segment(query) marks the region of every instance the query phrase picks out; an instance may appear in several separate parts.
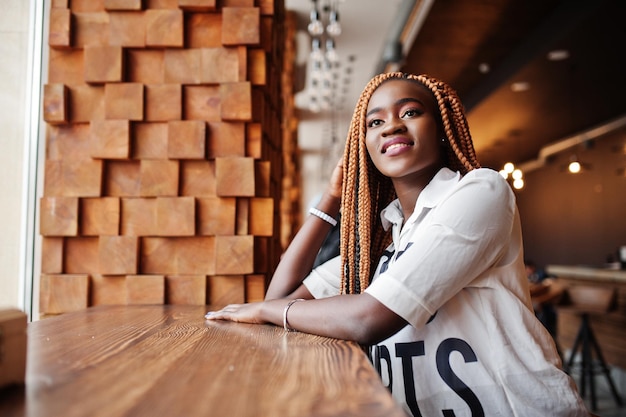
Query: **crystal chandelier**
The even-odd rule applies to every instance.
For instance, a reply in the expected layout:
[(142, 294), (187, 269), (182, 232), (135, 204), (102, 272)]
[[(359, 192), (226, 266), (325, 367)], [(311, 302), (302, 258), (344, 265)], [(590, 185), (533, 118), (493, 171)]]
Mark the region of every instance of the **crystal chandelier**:
[(330, 110), (333, 106), (333, 79), (337, 75), (332, 73), (339, 64), (339, 56), (336, 46), (336, 40), (342, 31), (339, 19), (338, 4), (339, 0), (328, 0), (324, 1), (312, 0), (312, 8), (309, 15), (310, 19), (307, 30), (311, 40), (311, 50), (309, 58), (308, 83), (307, 87), (309, 99), (309, 109), (315, 113), (325, 110)]

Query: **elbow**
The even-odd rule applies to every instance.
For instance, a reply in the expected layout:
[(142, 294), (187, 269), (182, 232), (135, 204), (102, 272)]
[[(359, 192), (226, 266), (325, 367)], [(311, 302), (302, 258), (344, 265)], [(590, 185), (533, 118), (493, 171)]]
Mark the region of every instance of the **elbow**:
[(374, 345), (392, 336), (408, 324), (404, 319), (389, 309), (377, 300), (365, 293), (364, 298), (366, 298), (363, 308), (359, 308), (355, 309), (354, 325), (352, 327), (352, 335), (351, 339), (362, 345)]
[(381, 328), (364, 325), (354, 333), (353, 340), (361, 345), (371, 346), (377, 344), (393, 335), (403, 328), (407, 323), (402, 319), (401, 320), (400, 325), (388, 326)]

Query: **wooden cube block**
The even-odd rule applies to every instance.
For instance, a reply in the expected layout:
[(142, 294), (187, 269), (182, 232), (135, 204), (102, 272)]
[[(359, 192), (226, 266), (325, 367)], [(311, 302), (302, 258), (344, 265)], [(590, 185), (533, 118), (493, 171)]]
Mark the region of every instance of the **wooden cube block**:
[(68, 88), (63, 84), (44, 84), (43, 107), (43, 117), (46, 122), (55, 124), (62, 123), (67, 123), (69, 119), (68, 108)]
[(41, 272), (45, 274), (58, 274), (63, 272), (63, 261), (64, 239), (61, 237), (42, 237), (41, 262)]
[(267, 113), (273, 110), (267, 108), (272, 106), (268, 105), (266, 96), (262, 89), (256, 88), (252, 90), (252, 121), (261, 123), (267, 121)]
[(186, 34), (186, 45), (190, 48), (204, 48), (221, 47), (222, 17), (221, 13), (191, 13), (186, 16), (185, 30)]
[(51, 9), (57, 8), (61, 8), (65, 9), (69, 8), (69, 0), (51, 0), (51, 4), (50, 5)]
[(167, 49), (164, 54), (164, 79), (166, 83), (189, 84), (197, 84), (201, 83), (203, 78), (202, 71), (202, 49), (184, 49), (179, 50), (173, 49)]
[(181, 9), (186, 10), (198, 12), (203, 12), (212, 11), (216, 10), (216, 0), (178, 0), (178, 4)]
[(55, 49), (49, 48), (49, 61), (50, 65), (48, 71), (48, 83), (53, 84), (58, 83), (68, 85), (76, 85), (84, 83), (84, 53), (82, 49), (78, 50), (70, 49)]
[(198, 208), (198, 234), (203, 235), (235, 235), (236, 205), (236, 198), (223, 198), (209, 197), (207, 198), (197, 198)]
[(264, 300), (266, 292), (265, 275), (256, 274), (254, 275), (247, 275), (245, 278), (245, 296), (246, 302), (259, 302)]
[(132, 197), (140, 195), (141, 178), (140, 171), (140, 161), (107, 161), (107, 175), (105, 179), (103, 195), (110, 196)]
[(166, 283), (166, 304), (205, 305), (206, 301), (207, 286), (206, 285), (207, 279), (205, 275), (171, 275), (166, 277), (165, 285)]
[(120, 231), (122, 235), (135, 236), (151, 236), (159, 234), (156, 226), (157, 222), (156, 220), (157, 206), (155, 198), (125, 198), (121, 200), (121, 222)]
[(273, 270), (279, 259), (273, 260), (275, 259), (271, 256), (270, 243), (270, 238), (264, 237), (254, 237), (254, 269), (255, 273), (263, 273), (267, 274), (269, 270)]
[(78, 233), (78, 198), (74, 197), (65, 197), (58, 196), (54, 197), (42, 197), (40, 200), (40, 233), (44, 236), (76, 236)]
[(71, 123), (87, 123), (93, 120), (103, 120), (105, 115), (104, 108), (104, 86), (77, 85), (68, 85), (70, 99), (69, 104)]
[(136, 159), (167, 159), (168, 133), (168, 123), (137, 123), (133, 123), (132, 128), (133, 145), (131, 148), (133, 153), (132, 157)]
[(248, 235), (249, 233), (250, 203), (250, 199), (246, 198), (237, 198), (236, 219), (236, 228), (235, 235)]
[(255, 7), (222, 7), (223, 18), (222, 31), (222, 45), (255, 45), (260, 43), (260, 9)]
[(71, 11), (66, 8), (53, 8), (50, 10), (49, 21), (49, 26), (48, 43), (51, 48), (69, 48), (71, 45)]
[(130, 155), (130, 122), (127, 120), (95, 120), (90, 122), (91, 144), (91, 157), (103, 159), (128, 159)]
[(146, 25), (146, 45), (153, 47), (183, 47), (184, 43), (183, 31), (184, 27), (183, 10), (150, 9), (145, 11)]
[(141, 273), (162, 273), (170, 275), (213, 275), (215, 271), (215, 237), (147, 237), (142, 239), (141, 252)]
[(216, 192), (218, 196), (226, 197), (227, 196), (254, 196), (255, 188), (255, 176), (254, 159), (250, 158), (240, 158), (233, 157), (229, 158), (216, 158)]
[(208, 277), (209, 285), (208, 294), (209, 304), (217, 306), (223, 306), (234, 303), (245, 303), (245, 284), (244, 277), (240, 275), (230, 276), (217, 275)]
[(146, 85), (145, 89), (146, 95), (146, 104), (145, 119), (148, 121), (167, 121), (180, 120), (182, 116), (182, 88), (180, 84), (159, 84), (155, 85)]
[(248, 69), (249, 79), (252, 85), (267, 85), (267, 69), (266, 52), (262, 49), (249, 49), (248, 52)]
[(99, 239), (96, 237), (73, 237), (71, 238), (65, 238), (64, 244), (65, 250), (64, 257), (63, 272), (70, 274), (94, 274), (99, 273)]
[(275, 52), (274, 41), (274, 18), (271, 16), (262, 16), (260, 24), (260, 41), (259, 45), (266, 53), (270, 53)]
[(105, 119), (125, 119), (135, 121), (139, 121), (143, 120), (144, 106), (144, 88), (143, 84), (137, 83), (110, 83), (105, 85), (104, 91), (105, 105)]
[(77, 311), (87, 308), (88, 304), (89, 276), (85, 274), (46, 274), (42, 281), (46, 281), (41, 294), (43, 308), (42, 313), (49, 314), (59, 314), (68, 312)]
[(107, 10), (142, 10), (142, 0), (104, 0), (104, 8)]
[(151, 50), (153, 49), (130, 49), (126, 51), (127, 60), (126, 71), (129, 82), (148, 84), (160, 84), (164, 82), (164, 51), (161, 49)]
[(177, 267), (177, 255), (176, 251), (177, 247), (175, 243), (178, 238), (154, 237), (143, 237), (140, 249), (140, 264), (141, 268), (139, 272), (143, 274), (166, 274), (171, 275), (178, 274)]
[(126, 283), (127, 305), (135, 305), (164, 304), (165, 298), (165, 284), (163, 275), (130, 275), (126, 277)]
[(57, 196), (63, 196), (64, 192), (63, 183), (63, 160), (46, 160), (45, 163), (44, 188), (44, 196), (48, 197)]
[(256, 236), (274, 236), (274, 200), (271, 198), (250, 198), (250, 205), (249, 234)]
[(238, 48), (204, 48), (199, 50), (201, 54), (201, 82), (205, 84), (216, 84), (230, 82), (236, 82), (240, 81), (239, 74), (239, 66), (246, 64), (240, 62)]
[(224, 7), (253, 7), (255, 3), (255, 0), (222, 0), (221, 4), (223, 8)]
[(220, 157), (228, 157), (233, 156), (238, 157), (242, 157), (246, 156), (246, 128), (245, 123), (239, 122), (211, 122), (209, 125), (209, 133), (207, 157), (212, 159)]
[(141, 177), (140, 192), (140, 196), (177, 196), (178, 192), (179, 174), (179, 165), (178, 161), (160, 160), (142, 160), (140, 164), (140, 179)]
[(144, 0), (146, 9), (178, 9), (178, 0)]
[(275, 0), (258, 0), (257, 4), (260, 9), (261, 15), (274, 15), (275, 11), (275, 6), (274, 4)]
[(172, 159), (205, 159), (206, 155), (206, 122), (198, 120), (180, 120), (178, 121), (172, 121), (168, 123), (168, 157)]
[(186, 196), (207, 197), (216, 195), (215, 161), (198, 161), (188, 160), (186, 161), (181, 161), (181, 195)]
[(99, 274), (95, 274), (91, 276), (91, 305), (95, 306), (102, 305), (121, 305), (126, 304), (127, 297), (126, 290), (126, 276), (107, 276)]
[(70, 0), (71, 9), (75, 12), (95, 12), (104, 11), (104, 4), (103, 0)]
[(228, 83), (220, 85), (221, 115), (221, 120), (229, 120), (248, 121), (252, 120), (252, 101), (251, 86), (250, 82), (239, 82), (237, 83)]
[(136, 274), (138, 269), (139, 238), (134, 236), (103, 236), (99, 236), (99, 270), (101, 274), (110, 275), (115, 275)]
[(248, 47), (244, 46), (238, 46), (237, 49), (238, 53), (239, 65), (239, 72), (238, 81), (244, 81), (248, 80)]
[(220, 98), (220, 86), (185, 86), (183, 95), (184, 105), (184, 119), (189, 120), (204, 120), (210, 122), (217, 122), (221, 121)]
[(112, 12), (108, 14), (110, 19), (109, 26), (109, 44), (114, 46), (131, 47), (141, 48), (145, 47), (146, 34), (145, 21), (145, 14), (134, 12)]
[(215, 247), (215, 273), (221, 275), (249, 274), (254, 272), (254, 237), (249, 235), (244, 236), (215, 236)]
[(100, 192), (100, 186), (96, 182), (101, 180), (101, 164), (95, 165), (91, 164), (94, 160), (86, 159), (77, 160), (70, 159), (65, 160), (47, 160), (45, 163), (46, 167), (46, 171), (44, 179), (44, 195), (49, 196), (63, 196), (68, 197), (91, 196), (98, 196)]
[(251, 157), (255, 159), (259, 159), (262, 158), (263, 144), (262, 132), (262, 128), (260, 123), (247, 123), (246, 126), (246, 151), (245, 156)]
[[(86, 159), (84, 160), (62, 160), (57, 162), (60, 164), (60, 175), (59, 179), (60, 183), (61, 195), (72, 197), (97, 197), (101, 195), (102, 185), (103, 164), (101, 160)], [(50, 162), (56, 161), (47, 161), (46, 166)]]
[(156, 209), (156, 230), (159, 236), (193, 236), (195, 233), (195, 198), (191, 197), (158, 197)]
[(272, 195), (271, 188), (271, 165), (270, 161), (255, 161), (255, 195), (259, 197), (268, 197)]
[(121, 46), (86, 46), (84, 50), (84, 82), (90, 83), (122, 82), (123, 78), (123, 51)]
[(85, 236), (110, 235), (118, 235), (120, 228), (120, 202), (118, 198), (112, 197), (105, 197), (103, 198), (84, 198), (80, 200), (80, 235)]
[(215, 242), (215, 237), (208, 237), (188, 237), (174, 238), (176, 258), (176, 274), (187, 275), (193, 275), (197, 274), (204, 275), (211, 275), (215, 274), (216, 255)]
[(109, 32), (108, 28), (109, 20), (109, 14), (103, 11), (80, 11), (75, 7), (74, 0), (72, 3), (73, 31), (72, 38), (72, 47), (82, 49), (88, 46), (104, 46), (108, 45), (108, 38)]

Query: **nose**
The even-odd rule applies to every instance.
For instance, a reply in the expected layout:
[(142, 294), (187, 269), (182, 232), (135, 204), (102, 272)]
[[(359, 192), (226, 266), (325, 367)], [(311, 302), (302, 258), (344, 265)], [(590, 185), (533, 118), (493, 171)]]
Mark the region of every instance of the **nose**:
[(390, 119), (386, 123), (382, 132), (383, 136), (393, 135), (399, 133), (406, 131), (406, 127), (403, 122), (399, 117), (394, 117)]

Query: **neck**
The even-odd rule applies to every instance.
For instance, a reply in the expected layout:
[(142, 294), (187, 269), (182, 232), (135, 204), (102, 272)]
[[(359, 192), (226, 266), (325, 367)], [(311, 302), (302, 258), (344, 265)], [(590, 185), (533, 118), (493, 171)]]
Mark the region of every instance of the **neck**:
[(404, 220), (408, 219), (414, 210), (416, 202), (420, 194), (440, 169), (440, 166), (428, 172), (424, 172), (417, 176), (414, 176), (410, 178), (396, 178), (392, 180), (396, 193), (398, 199), (402, 208)]

